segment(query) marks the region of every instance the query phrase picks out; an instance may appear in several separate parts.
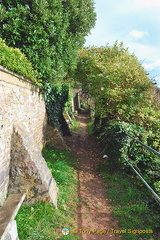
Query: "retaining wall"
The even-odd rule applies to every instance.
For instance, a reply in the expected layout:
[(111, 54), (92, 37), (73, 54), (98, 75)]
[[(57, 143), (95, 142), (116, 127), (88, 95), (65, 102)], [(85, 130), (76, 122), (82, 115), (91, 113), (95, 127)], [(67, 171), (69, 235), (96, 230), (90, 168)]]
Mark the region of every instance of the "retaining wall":
[(40, 93), (40, 89), (29, 81), (20, 76), (15, 74), (0, 66), (0, 205), (3, 205), (7, 193), (20, 193), (25, 192), (26, 196), (25, 200), (32, 204), (37, 201), (44, 200), (50, 200), (56, 207), (57, 203), (57, 199), (58, 189), (55, 181), (52, 177), (51, 173), (48, 168), (45, 161), (42, 156), (41, 152), (45, 139), (45, 131), (47, 123), (46, 116), (45, 104)]

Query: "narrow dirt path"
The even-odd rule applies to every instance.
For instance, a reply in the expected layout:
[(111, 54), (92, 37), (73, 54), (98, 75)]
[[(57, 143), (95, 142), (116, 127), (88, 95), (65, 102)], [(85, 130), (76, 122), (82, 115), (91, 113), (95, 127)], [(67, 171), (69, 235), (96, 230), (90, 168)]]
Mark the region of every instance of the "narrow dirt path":
[(112, 207), (104, 192), (105, 192), (101, 182), (101, 178), (100, 178), (95, 170), (96, 165), (101, 159), (100, 152), (96, 142), (93, 138), (88, 135), (87, 131), (87, 127), (88, 115), (84, 112), (78, 116), (78, 120), (81, 131), (73, 136), (66, 139), (67, 144), (79, 161), (77, 168), (78, 178), (78, 188), (79, 204), (77, 209), (78, 223), (78, 227), (74, 231), (78, 233), (82, 240), (119, 240), (122, 238), (120, 236), (114, 233), (114, 231), (119, 229), (117, 221), (112, 218)]

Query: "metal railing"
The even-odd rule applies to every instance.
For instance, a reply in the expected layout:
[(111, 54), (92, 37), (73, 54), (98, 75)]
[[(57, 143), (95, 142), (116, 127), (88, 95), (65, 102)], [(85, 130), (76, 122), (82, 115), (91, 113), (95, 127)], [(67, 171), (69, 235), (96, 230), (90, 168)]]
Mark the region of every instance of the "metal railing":
[(151, 151), (160, 157), (160, 153), (155, 150), (147, 145), (143, 143), (139, 140), (135, 138), (131, 135), (127, 133), (125, 133), (125, 134), (134, 140), (139, 143), (147, 149)]
[[(154, 197), (157, 202), (160, 203), (160, 197), (155, 192), (144, 179), (132, 165), (126, 158), (125, 160), (128, 164), (139, 177), (149, 190), (150, 190)], [(139, 143), (143, 146), (150, 151), (151, 151), (156, 154), (156, 155), (160, 157), (160, 153), (155, 150), (152, 148), (143, 143), (142, 142), (131, 135), (127, 133), (124, 133), (135, 141)]]

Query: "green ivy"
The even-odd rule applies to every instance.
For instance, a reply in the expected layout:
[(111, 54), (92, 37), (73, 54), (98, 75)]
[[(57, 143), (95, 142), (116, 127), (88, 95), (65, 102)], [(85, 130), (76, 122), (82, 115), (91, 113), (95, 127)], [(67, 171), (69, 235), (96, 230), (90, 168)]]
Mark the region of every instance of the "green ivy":
[(61, 120), (63, 115), (63, 111), (66, 103), (68, 101), (68, 97), (69, 87), (65, 84), (64, 83), (60, 85), (56, 86), (53, 86), (49, 83), (45, 83), (45, 88), (44, 99), (46, 104), (46, 108), (48, 116), (48, 119), (50, 124), (55, 126), (59, 131), (62, 135), (62, 129)]

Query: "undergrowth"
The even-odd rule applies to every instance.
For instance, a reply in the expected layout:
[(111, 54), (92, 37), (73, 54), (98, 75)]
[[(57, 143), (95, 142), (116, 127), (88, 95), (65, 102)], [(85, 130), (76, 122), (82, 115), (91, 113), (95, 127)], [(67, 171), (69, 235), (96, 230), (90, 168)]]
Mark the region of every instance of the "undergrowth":
[[(107, 197), (109, 198), (113, 207), (113, 216), (119, 220), (120, 229), (127, 230), (123, 235), (123, 239), (132, 240), (159, 240), (158, 236), (158, 232), (160, 229), (160, 218), (159, 211), (160, 213), (160, 208), (159, 204), (155, 202), (150, 193), (146, 188), (134, 174), (130, 176), (123, 172), (118, 171), (111, 174), (108, 170), (108, 165), (106, 160), (100, 164), (97, 169), (100, 173), (103, 179), (104, 186), (106, 190)], [(146, 233), (135, 233), (135, 230), (142, 230)]]
[[(58, 206), (57, 210), (52, 204), (45, 202), (39, 202), (32, 206), (26, 205), (22, 206), (16, 218), (18, 229), (19, 234), (19, 238), (23, 240), (32, 240), (30, 239), (39, 240), (53, 240), (60, 239), (77, 240), (79, 239), (76, 235), (72, 233), (72, 229), (76, 228), (75, 224), (76, 220), (76, 209), (78, 200), (77, 193), (77, 177), (76, 172), (72, 166), (75, 162), (74, 157), (67, 151), (63, 151), (54, 149), (50, 147), (45, 147), (43, 150), (43, 156), (46, 160), (48, 166), (51, 171), (53, 176), (57, 183), (59, 189)], [(62, 235), (62, 228), (67, 227), (70, 231), (69, 235), (65, 236)]]

